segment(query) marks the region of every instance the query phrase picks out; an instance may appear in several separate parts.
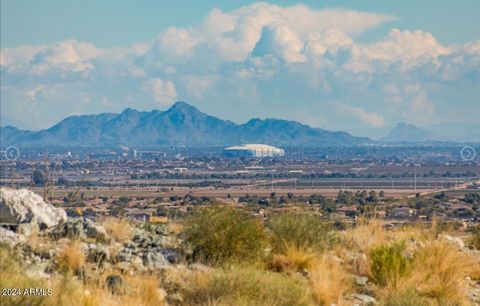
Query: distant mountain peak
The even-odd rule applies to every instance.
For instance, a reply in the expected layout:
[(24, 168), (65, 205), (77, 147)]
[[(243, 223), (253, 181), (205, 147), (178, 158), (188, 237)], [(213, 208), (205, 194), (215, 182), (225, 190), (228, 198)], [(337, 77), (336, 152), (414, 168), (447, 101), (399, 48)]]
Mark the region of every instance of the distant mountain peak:
[(431, 136), (429, 132), (415, 125), (408, 123), (400, 122), (393, 128), (387, 136), (382, 139), (383, 141), (400, 142), (421, 142), (430, 140)]
[(175, 111), (175, 112), (179, 111), (184, 112), (201, 112), (196, 107), (187, 103), (183, 101), (176, 101), (167, 111), (167, 112), (171, 112)]

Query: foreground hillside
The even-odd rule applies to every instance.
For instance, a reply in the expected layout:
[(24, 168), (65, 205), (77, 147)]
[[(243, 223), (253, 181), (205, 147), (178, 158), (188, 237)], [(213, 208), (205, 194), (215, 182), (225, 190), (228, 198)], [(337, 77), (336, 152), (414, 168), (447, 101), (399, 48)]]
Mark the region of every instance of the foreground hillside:
[(480, 298), (480, 230), (472, 228), (462, 232), (444, 225), (408, 226), (401, 228), (389, 228), (376, 219), (358, 220), (353, 224), (323, 220), (313, 212), (306, 213), (295, 209), (279, 214), (269, 210), (265, 215), (252, 216), (245, 208), (216, 205), (200, 207), (164, 224), (140, 224), (112, 218), (96, 222), (81, 218), (67, 218), (63, 210), (44, 203), (40, 197), (26, 190), (21, 191), (2, 189), (0, 207), (2, 212), (0, 234), (0, 288), (11, 288), (9, 296), (1, 295), (1, 305), (281, 305), (478, 305)]

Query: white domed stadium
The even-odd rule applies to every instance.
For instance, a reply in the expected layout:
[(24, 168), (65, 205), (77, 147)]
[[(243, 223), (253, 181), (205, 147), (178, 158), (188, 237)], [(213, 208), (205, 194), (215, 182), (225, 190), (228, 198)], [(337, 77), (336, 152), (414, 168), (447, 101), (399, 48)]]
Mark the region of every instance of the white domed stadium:
[(284, 155), (284, 150), (273, 146), (262, 144), (248, 144), (244, 145), (228, 147), (224, 149), (224, 155), (231, 157), (275, 157)]

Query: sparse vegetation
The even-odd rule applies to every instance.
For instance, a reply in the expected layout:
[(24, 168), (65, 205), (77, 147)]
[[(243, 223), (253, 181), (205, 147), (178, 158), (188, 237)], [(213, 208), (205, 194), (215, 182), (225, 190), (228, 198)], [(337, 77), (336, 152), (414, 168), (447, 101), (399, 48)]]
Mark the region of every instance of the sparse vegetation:
[(292, 276), (251, 268), (253, 267), (231, 267), (233, 268), (215, 270), (209, 273), (204, 273), (198, 272), (189, 279), (188, 284), (184, 290), (185, 304), (190, 305), (269, 305), (287, 306), (296, 305), (314, 305), (306, 281), (297, 276)]
[[(266, 220), (250, 207), (237, 207), (216, 204), (199, 207), (163, 222), (140, 224), (122, 219), (107, 218), (103, 223), (109, 239), (102, 241), (84, 235), (64, 236), (58, 241), (40, 232), (28, 237), (26, 249), (0, 247), (1, 271), (0, 285), (4, 288), (13, 287), (52, 288), (52, 295), (46, 298), (17, 296), (8, 300), (7, 305), (136, 305), (187, 305), (352, 305), (358, 303), (358, 295), (365, 296), (381, 305), (399, 306), (420, 305), (471, 305), (470, 289), (480, 277), (480, 263), (474, 243), (477, 231), (462, 230), (462, 238), (471, 249), (462, 248), (458, 226), (450, 222), (442, 226), (447, 232), (438, 234), (439, 223), (420, 225), (385, 226), (385, 222), (374, 219), (359, 219), (354, 223), (338, 226), (328, 223), (312, 210), (312, 214), (300, 213), (298, 207), (265, 209)], [(47, 257), (53, 249), (53, 254), (46, 272), (30, 271), (36, 265), (17, 255), (27, 253)], [(48, 279), (40, 280), (37, 273), (49, 273)], [(90, 224), (77, 219), (74, 224)], [(162, 251), (166, 256), (158, 258)]]

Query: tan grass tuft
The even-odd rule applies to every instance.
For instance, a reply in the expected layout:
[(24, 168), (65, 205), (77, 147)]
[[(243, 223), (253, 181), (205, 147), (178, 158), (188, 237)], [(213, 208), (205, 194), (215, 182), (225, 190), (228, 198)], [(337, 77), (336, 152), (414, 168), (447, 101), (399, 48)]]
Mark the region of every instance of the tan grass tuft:
[(80, 247), (80, 244), (76, 241), (70, 241), (58, 252), (57, 257), (57, 265), (59, 270), (63, 272), (71, 272), (76, 270), (85, 265), (85, 255), (83, 251)]
[(271, 266), (274, 270), (278, 271), (289, 272), (295, 272), (301, 270), (305, 270), (309, 268), (313, 265), (317, 255), (310, 250), (293, 246), (286, 246), (285, 249), (285, 254), (275, 254), (272, 259)]
[(341, 265), (335, 260), (324, 254), (309, 271), (310, 273), (310, 279), (313, 296), (320, 305), (342, 304), (343, 297), (352, 287), (352, 281), (348, 274), (343, 269)]
[(435, 241), (420, 249), (416, 255), (414, 261), (414, 265), (410, 276), (405, 282), (408, 286), (415, 283), (418, 291), (442, 304), (449, 305), (462, 305), (467, 304), (465, 288), (466, 288), (465, 279), (473, 268), (471, 259), (468, 256), (451, 244), (443, 241)]
[(133, 230), (129, 222), (123, 219), (111, 217), (105, 220), (103, 224), (106, 230), (110, 237), (114, 238), (116, 241), (123, 242), (131, 240), (133, 236)]

